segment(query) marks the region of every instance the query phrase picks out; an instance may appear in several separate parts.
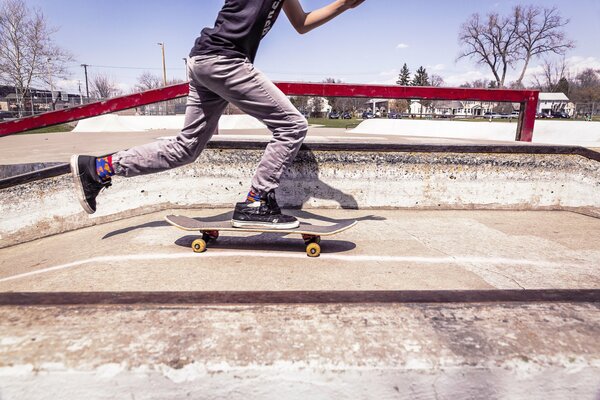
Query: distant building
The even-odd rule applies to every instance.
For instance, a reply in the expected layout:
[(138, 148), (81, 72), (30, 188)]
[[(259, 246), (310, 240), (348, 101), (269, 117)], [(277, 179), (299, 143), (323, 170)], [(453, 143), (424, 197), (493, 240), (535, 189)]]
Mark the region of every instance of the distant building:
[(538, 114), (544, 113), (549, 114), (553, 112), (563, 111), (572, 116), (575, 110), (575, 106), (564, 93), (560, 92), (556, 93), (547, 93), (543, 92), (539, 94), (539, 99), (537, 111)]
[[(78, 105), (82, 103), (82, 99), (81, 95), (69, 94), (65, 92), (52, 92), (48, 90), (42, 90), (31, 88), (28, 94), (23, 101), (24, 108), (22, 111), (24, 115), (32, 113), (43, 113), (54, 109), (58, 110)], [(15, 88), (11, 86), (0, 86), (0, 110), (13, 112), (16, 115), (18, 111), (18, 100)]]

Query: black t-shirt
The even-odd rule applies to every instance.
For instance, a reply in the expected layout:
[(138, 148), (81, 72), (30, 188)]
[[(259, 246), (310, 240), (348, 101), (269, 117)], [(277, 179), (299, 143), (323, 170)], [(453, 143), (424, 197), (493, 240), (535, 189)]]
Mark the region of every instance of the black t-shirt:
[(253, 62), (261, 40), (271, 29), (281, 10), (284, 0), (226, 0), (224, 5), (218, 16), (214, 27), (202, 29), (201, 37), (197, 38), (190, 54), (191, 57), (201, 55), (224, 55), (234, 57), (248, 58)]

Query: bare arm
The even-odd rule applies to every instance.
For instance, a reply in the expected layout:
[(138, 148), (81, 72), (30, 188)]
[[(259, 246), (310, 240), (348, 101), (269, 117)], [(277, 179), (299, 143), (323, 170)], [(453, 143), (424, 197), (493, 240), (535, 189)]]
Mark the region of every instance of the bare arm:
[(366, 0), (337, 0), (322, 8), (306, 13), (298, 0), (285, 0), (283, 7), (284, 11), (294, 28), (301, 34), (306, 33), (328, 22), (345, 11), (356, 7)]

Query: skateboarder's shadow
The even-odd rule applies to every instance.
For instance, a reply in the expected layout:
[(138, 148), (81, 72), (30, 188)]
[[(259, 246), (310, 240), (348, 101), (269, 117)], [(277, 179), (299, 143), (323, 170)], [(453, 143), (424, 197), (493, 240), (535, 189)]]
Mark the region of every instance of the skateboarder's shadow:
[[(312, 203), (319, 204), (315, 200), (324, 200), (328, 203), (333, 202), (338, 204), (340, 208), (348, 210), (358, 210), (359, 206), (357, 201), (352, 195), (345, 193), (341, 190), (330, 185), (320, 179), (320, 173), (319, 162), (313, 151), (303, 146), (291, 168), (287, 170), (282, 179), (282, 184), (278, 192), (278, 200), (282, 208), (289, 208), (294, 210), (289, 213), (300, 219), (313, 219), (326, 222), (338, 223), (347, 221), (347, 219), (341, 220), (323, 216), (307, 211), (306, 207)], [(353, 220), (385, 220), (385, 217), (371, 215), (358, 218), (349, 218)], [(345, 168), (341, 164), (340, 169)]]

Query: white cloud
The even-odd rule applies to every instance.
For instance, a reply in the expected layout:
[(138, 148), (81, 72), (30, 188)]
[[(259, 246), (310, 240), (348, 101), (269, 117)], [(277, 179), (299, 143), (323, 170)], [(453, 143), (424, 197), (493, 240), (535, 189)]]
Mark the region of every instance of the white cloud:
[(441, 71), (445, 70), (446, 67), (445, 64), (438, 64), (431, 66), (427, 66), (426, 69), (434, 71)]
[[(586, 69), (593, 69), (600, 70), (600, 59), (593, 57), (587, 57), (573, 56), (566, 59), (565, 62), (566, 63), (569, 75), (574, 78), (580, 73)], [(528, 68), (528, 69), (524, 79), (525, 82), (533, 82), (535, 76), (543, 73), (544, 69), (542, 64), (541, 64)], [(511, 80), (516, 80), (516, 77), (510, 76), (509, 81), (513, 78), (515, 78)]]
[(443, 76), (444, 80), (445, 86), (458, 87), (466, 82), (470, 82), (476, 80), (491, 79), (491, 73), (484, 73), (478, 70), (472, 70), (446, 76)]
[(401, 43), (396, 46), (396, 49), (404, 49), (409, 48), (409, 45), (404, 43)]
[(593, 57), (584, 57), (574, 56), (567, 59), (566, 62), (568, 66), (571, 73), (576, 75), (584, 70), (589, 68), (596, 69), (600, 69), (600, 59)]
[(78, 94), (79, 85), (81, 82), (82, 91), (85, 91), (85, 83), (80, 81), (76, 79), (69, 79), (65, 80), (60, 80), (53, 82), (53, 87), (54, 85), (55, 90), (67, 91), (71, 94)]
[(394, 75), (394, 76), (398, 74), (398, 70), (396, 69), (389, 69), (391, 70), (381, 71), (379, 74), (379, 76), (385, 77), (388, 76)]

